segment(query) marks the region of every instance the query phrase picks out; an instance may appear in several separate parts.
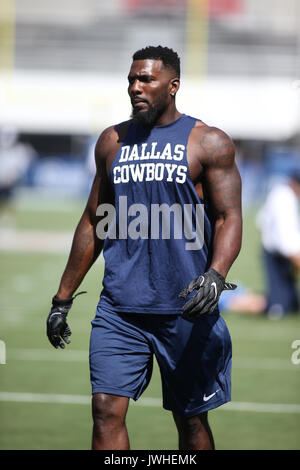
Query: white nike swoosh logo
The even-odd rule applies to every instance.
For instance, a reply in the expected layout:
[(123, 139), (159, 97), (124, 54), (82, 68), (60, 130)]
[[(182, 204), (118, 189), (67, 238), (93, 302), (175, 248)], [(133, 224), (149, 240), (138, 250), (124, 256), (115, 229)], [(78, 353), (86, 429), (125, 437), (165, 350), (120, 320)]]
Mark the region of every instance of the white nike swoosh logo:
[(214, 301), (216, 299), (217, 295), (217, 290), (216, 283), (214, 282), (210, 285), (214, 287), (215, 292), (215, 296)]
[(214, 396), (215, 396), (218, 391), (220, 391), (220, 389), (217, 390), (213, 393), (211, 395), (207, 396), (204, 394), (203, 398), (203, 402), (204, 400), (205, 402), (209, 400)]

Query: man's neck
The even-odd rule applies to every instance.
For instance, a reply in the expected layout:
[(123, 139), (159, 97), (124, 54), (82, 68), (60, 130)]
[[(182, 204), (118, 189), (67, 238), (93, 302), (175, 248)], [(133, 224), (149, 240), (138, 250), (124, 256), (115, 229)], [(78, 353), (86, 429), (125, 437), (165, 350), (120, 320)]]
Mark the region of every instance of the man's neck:
[(177, 120), (182, 115), (175, 107), (172, 109), (168, 110), (162, 114), (159, 118), (155, 123), (154, 126), (164, 126), (169, 124)]

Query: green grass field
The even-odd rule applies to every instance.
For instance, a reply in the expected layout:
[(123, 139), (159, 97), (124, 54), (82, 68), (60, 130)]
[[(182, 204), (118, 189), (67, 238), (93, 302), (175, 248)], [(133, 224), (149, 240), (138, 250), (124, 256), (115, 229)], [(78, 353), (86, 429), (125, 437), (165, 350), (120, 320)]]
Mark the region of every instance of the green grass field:
[[(88, 274), (81, 286), (89, 293), (77, 299), (70, 314), (70, 325), (73, 333), (71, 345), (65, 351), (53, 349), (48, 342), (45, 332), (45, 322), (50, 306), (50, 301), (57, 288), (58, 282), (66, 261), (67, 253), (49, 253), (36, 250), (34, 243), (32, 249), (19, 247), (0, 251), (1, 265), (0, 338), (6, 344), (6, 364), (0, 364), (0, 449), (90, 449), (91, 424), (90, 393), (88, 354), (90, 327), (99, 295), (103, 273), (103, 263), (100, 258)], [(211, 411), (209, 415), (217, 449), (300, 449), (300, 366), (291, 362), (293, 340), (300, 339), (299, 316), (290, 316), (278, 321), (272, 321), (262, 316), (249, 316), (238, 314), (223, 314), (231, 333), (233, 346), (232, 403)], [(161, 408), (161, 389), (159, 373), (155, 366), (151, 383), (139, 401), (130, 405), (127, 421), (132, 449), (177, 449), (177, 436), (171, 414)], [(21, 236), (26, 230), (61, 231), (73, 231), (85, 203), (61, 204), (41, 210), (37, 201), (32, 207), (28, 204), (18, 205), (15, 216), (15, 229)], [(257, 291), (262, 290), (263, 278), (260, 262), (259, 235), (254, 226), (252, 213), (245, 213), (245, 220), (243, 248), (239, 257), (232, 269), (228, 279), (237, 280)]]

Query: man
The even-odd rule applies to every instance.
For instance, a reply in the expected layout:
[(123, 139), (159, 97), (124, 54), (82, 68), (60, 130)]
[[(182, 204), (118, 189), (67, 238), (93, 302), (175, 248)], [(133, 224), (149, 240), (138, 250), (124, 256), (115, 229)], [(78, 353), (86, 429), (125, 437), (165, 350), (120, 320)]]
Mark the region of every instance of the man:
[(265, 267), (267, 293), (266, 295), (267, 299), (266, 312), (270, 318), (278, 318), (285, 314), (299, 311), (299, 299), (297, 289), (297, 273), (300, 269), (300, 223), (298, 211), (299, 209), (300, 187), (300, 170), (293, 170), (285, 181), (281, 181), (274, 185), (267, 196), (266, 200), (258, 215), (258, 224), (262, 234), (263, 256)]
[[(130, 397), (137, 400), (149, 383), (154, 353), (161, 371), (164, 408), (171, 410), (178, 430), (180, 449), (214, 449), (214, 443), (207, 417), (207, 411), (230, 400), (231, 344), (228, 330), (218, 311), (217, 303), (223, 289), (233, 287), (225, 283), (225, 277), (241, 247), (241, 230), (240, 177), (234, 161), (234, 145), (226, 134), (178, 111), (174, 101), (180, 82), (180, 60), (173, 50), (159, 46), (145, 48), (135, 53), (128, 77), (128, 91), (132, 106), (132, 120), (107, 128), (100, 136), (95, 149), (97, 172), (87, 205), (75, 233), (71, 253), (48, 319), (48, 337), (55, 347), (63, 347), (69, 340), (70, 330), (66, 322), (66, 315), (72, 304), (73, 294), (102, 249), (105, 260), (103, 286), (91, 334), (90, 351), (90, 364), (92, 388), (93, 434), (92, 449), (130, 449), (125, 420)], [(105, 215), (112, 205), (115, 210), (103, 244), (102, 223), (107, 222)]]

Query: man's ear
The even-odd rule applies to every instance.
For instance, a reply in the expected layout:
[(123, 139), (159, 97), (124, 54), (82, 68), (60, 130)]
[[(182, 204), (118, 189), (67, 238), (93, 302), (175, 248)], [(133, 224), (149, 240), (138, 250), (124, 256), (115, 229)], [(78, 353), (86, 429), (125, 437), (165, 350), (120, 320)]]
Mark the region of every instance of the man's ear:
[(179, 90), (180, 84), (180, 80), (177, 76), (176, 78), (173, 78), (170, 82), (170, 91), (169, 91), (171, 96), (175, 96), (178, 90)]

